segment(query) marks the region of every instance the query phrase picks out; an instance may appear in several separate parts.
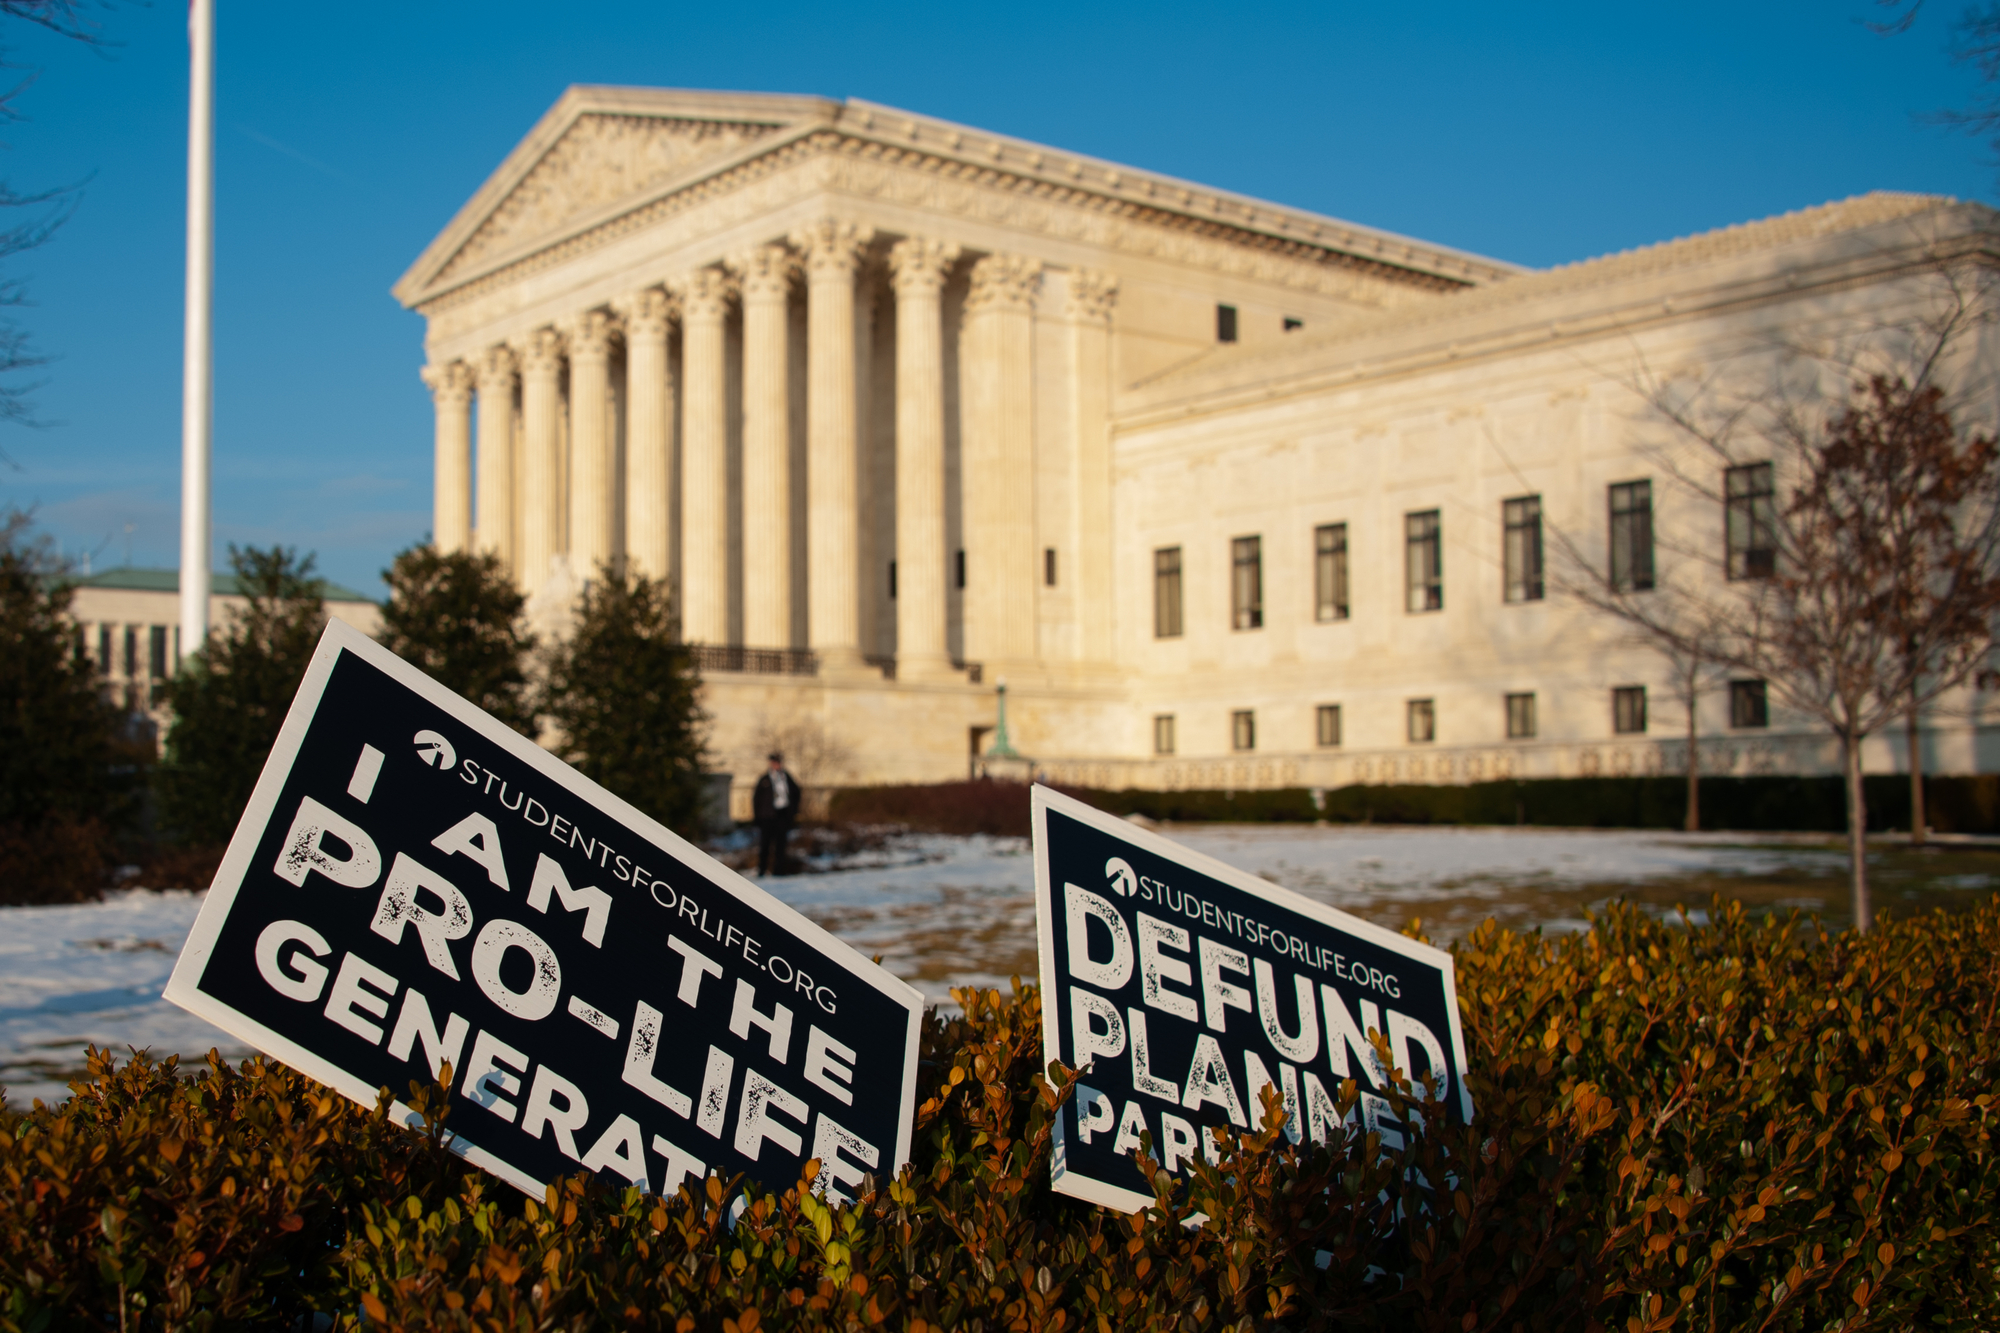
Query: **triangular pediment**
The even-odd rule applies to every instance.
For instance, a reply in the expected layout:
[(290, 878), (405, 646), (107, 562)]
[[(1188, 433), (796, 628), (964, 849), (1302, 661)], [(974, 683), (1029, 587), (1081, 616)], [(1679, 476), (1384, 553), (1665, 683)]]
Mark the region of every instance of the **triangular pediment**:
[(700, 163), (725, 157), (781, 128), (774, 124), (588, 113), (580, 117), (472, 235), (439, 276), (449, 278), (455, 272), (561, 231), (565, 224), (672, 181)]
[(698, 175), (704, 168), (740, 158), (760, 142), (827, 116), (826, 104), (815, 98), (636, 89), (572, 87), (397, 284), (396, 294), (406, 300), (422, 299), (422, 293), (560, 239), (567, 232)]

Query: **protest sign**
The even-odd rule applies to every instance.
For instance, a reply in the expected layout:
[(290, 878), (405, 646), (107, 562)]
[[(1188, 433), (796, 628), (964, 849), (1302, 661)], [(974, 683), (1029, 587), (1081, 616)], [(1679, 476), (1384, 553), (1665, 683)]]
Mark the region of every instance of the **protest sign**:
[(685, 1177), (743, 1172), (773, 1190), (792, 1186), (807, 1158), (822, 1160), (821, 1182), (837, 1197), (851, 1196), (866, 1174), (892, 1175), (909, 1157), (921, 1002), (918, 992), (651, 819), (336, 619), (327, 628), (169, 983), (165, 997), (366, 1106), (451, 1064), (456, 1097), (449, 1128), (468, 1159), (537, 1196), (557, 1176), (588, 1168), (670, 1194)]
[(1360, 1114), (1391, 1143), (1401, 1131), (1382, 1096), (1392, 1072), (1381, 1067), (1368, 1034), (1385, 1033), (1397, 1068), (1412, 1080), (1434, 1079), (1444, 1115), (1466, 1121), (1472, 1115), (1451, 955), (1319, 904), (1037, 785), (1032, 808), (1045, 1056), (1083, 1070), (1055, 1128), (1051, 1181), (1058, 1191), (1126, 1212), (1148, 1207), (1155, 1196), (1129, 1156), (1147, 1131), (1160, 1166), (1185, 1178), (1196, 1153), (1217, 1156), (1211, 1125), (1240, 1131), (1262, 1127), (1261, 1088), (1274, 1086), (1281, 1095), (1289, 1138), (1325, 1141), (1336, 1124), (1339, 1083), (1353, 1077), (1360, 1091)]

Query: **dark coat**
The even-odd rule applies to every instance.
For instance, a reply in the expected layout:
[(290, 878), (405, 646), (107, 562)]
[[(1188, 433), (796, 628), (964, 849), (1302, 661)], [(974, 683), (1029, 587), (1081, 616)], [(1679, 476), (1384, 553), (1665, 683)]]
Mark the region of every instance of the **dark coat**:
[(753, 819), (758, 824), (780, 823), (787, 824), (795, 823), (798, 817), (802, 794), (799, 784), (787, 770), (781, 768), (777, 771), (783, 774), (790, 789), (790, 803), (783, 809), (775, 808), (772, 775), (768, 769), (758, 781), (753, 794)]

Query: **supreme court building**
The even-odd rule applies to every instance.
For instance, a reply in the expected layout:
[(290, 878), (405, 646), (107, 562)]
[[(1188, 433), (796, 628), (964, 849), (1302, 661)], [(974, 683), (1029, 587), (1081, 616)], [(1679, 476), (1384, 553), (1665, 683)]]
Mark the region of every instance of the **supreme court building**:
[[(1730, 541), (1724, 520), (1670, 486), (1633, 376), (1768, 360), (1775, 330), (1821, 333), (1924, 300), (1940, 244), (1989, 248), (1990, 211), (1930, 196), (1875, 194), (1544, 272), (862, 101), (576, 86), (549, 111), (393, 289), (428, 321), (424, 376), (436, 400), (436, 542), (497, 551), (516, 575), (542, 631), (559, 633), (583, 579), (614, 556), (674, 585), (685, 638), (698, 646), (717, 757), (747, 782), (767, 736), (816, 737), (828, 768), (808, 782), (928, 781), (961, 776), (990, 743), (1002, 679), (1012, 746), (1059, 780), (1099, 786), (1256, 787), (1670, 771), (1684, 763), (1684, 721), (1655, 653), (1560, 593), (1546, 573), (1545, 523), (1616, 559), (1668, 562), (1677, 541)], [(1761, 682), (1724, 681), (1700, 707), (1705, 771), (1829, 771), (1829, 742), (1766, 702)], [(1928, 725), (1928, 764), (1937, 772), (2000, 766), (1979, 699), (1968, 695)], [(1866, 756), (1874, 771), (1894, 770), (1902, 752), (1881, 741)]]

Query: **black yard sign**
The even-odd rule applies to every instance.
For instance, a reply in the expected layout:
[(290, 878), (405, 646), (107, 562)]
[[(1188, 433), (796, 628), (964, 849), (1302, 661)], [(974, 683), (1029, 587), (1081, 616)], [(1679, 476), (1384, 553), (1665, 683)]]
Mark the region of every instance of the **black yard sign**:
[(1450, 954), (1328, 908), (1039, 786), (1033, 788), (1033, 828), (1046, 1057), (1085, 1069), (1055, 1128), (1052, 1174), (1056, 1190), (1126, 1212), (1149, 1206), (1154, 1196), (1129, 1156), (1148, 1131), (1158, 1163), (1184, 1178), (1197, 1154), (1217, 1154), (1210, 1126), (1257, 1128), (1262, 1120), (1261, 1089), (1275, 1086), (1286, 1110), (1286, 1134), (1324, 1141), (1335, 1124), (1340, 1081), (1357, 1080), (1361, 1114), (1387, 1137), (1401, 1133), (1381, 1093), (1389, 1076), (1375, 1056), (1368, 1033), (1385, 1033), (1398, 1070), (1439, 1081), (1448, 1117), (1468, 1120), (1472, 1112)]
[(807, 1158), (820, 1158), (827, 1189), (847, 1197), (867, 1174), (892, 1175), (909, 1157), (921, 998), (916, 991), (622, 801), (336, 619), (329, 624), (165, 993), (167, 998), (365, 1105), (451, 1064), (458, 1104), (449, 1124), (467, 1158), (537, 1196), (555, 1177), (588, 1168), (670, 1194), (685, 1177), (743, 1172), (772, 1189), (791, 1186)]

